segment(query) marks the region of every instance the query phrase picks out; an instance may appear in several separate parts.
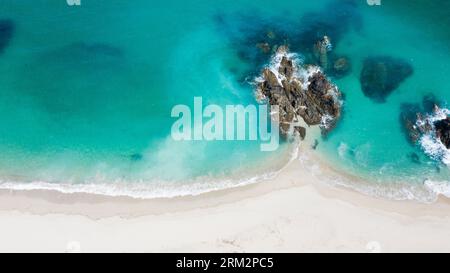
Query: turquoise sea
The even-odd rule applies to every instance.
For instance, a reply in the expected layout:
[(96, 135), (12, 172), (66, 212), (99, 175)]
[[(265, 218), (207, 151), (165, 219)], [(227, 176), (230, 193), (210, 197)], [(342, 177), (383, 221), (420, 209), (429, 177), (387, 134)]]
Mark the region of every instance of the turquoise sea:
[[(41, 185), (89, 190), (110, 194), (148, 192), (141, 196), (170, 196), (232, 186), (252, 181), (277, 170), (288, 160), (291, 147), (285, 142), (277, 152), (261, 152), (259, 141), (203, 142), (175, 142), (169, 133), (174, 120), (170, 115), (172, 107), (178, 104), (192, 105), (194, 96), (202, 96), (204, 104), (255, 104), (253, 79), (270, 60), (256, 47), (269, 31), (290, 45), (291, 49), (302, 56), (319, 35), (331, 35), (335, 53), (349, 57), (353, 71), (345, 77), (332, 80), (345, 95), (344, 114), (336, 129), (325, 138), (320, 139), (317, 151), (338, 168), (369, 180), (378, 185), (401, 182), (421, 186), (424, 180), (450, 181), (450, 170), (443, 163), (427, 156), (420, 147), (411, 145), (408, 141), (399, 119), (402, 103), (421, 103), (423, 96), (431, 93), (446, 107), (450, 96), (450, 5), (448, 1), (400, 0), (381, 0), (381, 6), (371, 6), (364, 0), (319, 0), (315, 1), (273, 0), (214, 0), (163, 1), (81, 0), (81, 6), (69, 6), (65, 0), (0, 0), (0, 186), (20, 185), (24, 188)], [(373, 102), (362, 93), (359, 79), (364, 59), (374, 55), (385, 55), (403, 59), (409, 62), (414, 71), (382, 104)]]

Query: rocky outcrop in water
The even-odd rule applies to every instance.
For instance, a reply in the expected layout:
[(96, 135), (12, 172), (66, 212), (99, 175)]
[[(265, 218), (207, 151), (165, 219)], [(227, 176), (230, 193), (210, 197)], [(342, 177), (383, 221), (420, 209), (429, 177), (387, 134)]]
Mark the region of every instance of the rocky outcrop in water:
[(450, 149), (450, 117), (445, 118), (447, 119), (440, 120), (434, 123), (435, 131), (436, 129), (436, 134), (437, 136), (446, 147), (448, 149)]
[(341, 114), (341, 94), (335, 85), (332, 84), (318, 67), (314, 66), (301, 66), (296, 58), (295, 54), (289, 53), (287, 47), (280, 47), (273, 58), (271, 66), (264, 69), (261, 76), (257, 81), (257, 94), (260, 99), (266, 99), (269, 105), (279, 105), (280, 130), (283, 136), (289, 135), (292, 129), (296, 130), (303, 138), (306, 133), (305, 128), (298, 126), (291, 126), (302, 119), (308, 125), (320, 125), (324, 134), (331, 130), (335, 125)]
[(362, 89), (365, 95), (377, 103), (381, 103), (385, 102), (387, 97), (396, 89), (397, 89), (402, 82), (412, 75), (413, 69), (409, 63), (403, 60), (386, 56), (378, 56), (376, 57), (370, 57), (365, 60), (364, 63), (360, 78)]
[[(401, 118), (407, 135), (412, 144), (420, 146), (427, 155), (450, 166), (450, 109), (440, 108), (437, 103), (431, 104), (437, 100), (432, 96), (425, 96), (423, 100), (423, 105), (421, 108), (419, 104), (404, 104), (402, 107)], [(428, 111), (432, 104), (432, 111)]]
[(3, 53), (3, 52), (8, 45), (13, 35), (14, 29), (14, 24), (12, 20), (4, 19), (0, 19), (0, 54)]
[(433, 94), (426, 94), (422, 100), (422, 104), (416, 103), (405, 103), (401, 105), (400, 121), (402, 124), (409, 141), (414, 145), (418, 143), (421, 137), (425, 134), (430, 133), (433, 129), (433, 121), (431, 117), (434, 114), (440, 111), (439, 104), (440, 104)]
[(320, 66), (324, 72), (331, 76), (335, 78), (341, 78), (347, 75), (351, 72), (351, 64), (349, 58), (347, 57), (336, 55), (332, 50), (333, 46), (329, 37), (325, 36), (318, 40), (314, 45), (314, 58), (313, 63)]

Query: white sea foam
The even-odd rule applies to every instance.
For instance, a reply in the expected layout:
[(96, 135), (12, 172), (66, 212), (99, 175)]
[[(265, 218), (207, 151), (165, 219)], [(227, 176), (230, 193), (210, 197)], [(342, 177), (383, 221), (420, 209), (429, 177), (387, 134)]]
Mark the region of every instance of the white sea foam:
[(47, 190), (60, 192), (66, 194), (84, 193), (89, 194), (102, 195), (114, 197), (129, 197), (137, 199), (170, 198), (185, 196), (194, 196), (213, 191), (238, 187), (255, 183), (259, 181), (269, 179), (275, 176), (277, 172), (274, 172), (236, 181), (231, 179), (225, 179), (218, 182), (189, 182), (181, 183), (159, 182), (125, 183), (127, 182), (101, 183), (72, 184), (70, 183), (52, 183), (41, 181), (36, 181), (27, 183), (12, 181), (0, 181), (0, 189), (7, 190), (32, 191), (33, 190)]
[(44, 181), (21, 182), (16, 179), (12, 180), (0, 180), (0, 190), (7, 190), (29, 191), (38, 190), (43, 190), (54, 191), (66, 194), (73, 194), (80, 193), (100, 195), (115, 197), (128, 197), (138, 199), (171, 198), (187, 196), (197, 196), (205, 193), (244, 186), (253, 184), (273, 178), (298, 156), (298, 147), (295, 142), (289, 152), (289, 158), (285, 159), (287, 161), (282, 167), (277, 170), (265, 172), (257, 175), (240, 178), (221, 177), (223, 178), (205, 176), (180, 182), (168, 181), (139, 181), (131, 182), (118, 179), (110, 181), (100, 176), (93, 181), (89, 181), (85, 183), (52, 183)]
[(373, 196), (373, 197), (399, 201), (403, 201), (407, 200), (416, 201), (424, 203), (432, 203), (437, 201), (439, 195), (443, 195), (450, 198), (450, 182), (439, 182), (439, 184), (434, 184), (437, 182), (427, 182), (423, 184), (407, 182), (403, 182), (383, 181), (385, 182), (377, 181), (354, 181), (344, 176), (336, 176), (320, 180), (333, 186), (338, 186), (351, 189), (366, 195)]
[(442, 195), (446, 197), (450, 198), (450, 181), (439, 181), (427, 180), (424, 182), (424, 186), (431, 192), (432, 192), (437, 195)]
[(7, 190), (18, 190), (22, 191), (41, 190), (46, 190), (55, 191), (67, 194), (82, 193), (101, 195), (116, 197), (129, 197), (138, 199), (169, 198), (185, 196), (194, 196), (213, 191), (221, 190), (229, 188), (233, 188), (251, 184), (273, 178), (279, 171), (274, 171), (255, 176), (241, 179), (201, 177), (194, 180), (181, 182), (163, 181), (152, 181), (130, 182), (118, 180), (109, 183), (92, 181), (85, 183), (51, 183), (43, 181), (24, 182), (0, 180), (0, 189)]
[(326, 114), (322, 116), (320, 126), (325, 129), (329, 129), (330, 128), (330, 124), (332, 123), (334, 119), (331, 115)]
[(424, 182), (424, 186), (431, 192), (437, 195), (442, 195), (448, 198), (450, 198), (450, 181), (439, 181), (427, 180)]

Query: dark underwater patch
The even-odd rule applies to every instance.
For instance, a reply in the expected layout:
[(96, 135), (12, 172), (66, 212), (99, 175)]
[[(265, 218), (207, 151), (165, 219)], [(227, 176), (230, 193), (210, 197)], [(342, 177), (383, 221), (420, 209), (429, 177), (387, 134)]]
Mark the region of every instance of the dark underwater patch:
[(402, 59), (386, 56), (375, 56), (365, 59), (361, 73), (360, 79), (362, 90), (365, 96), (377, 103), (384, 103), (389, 95), (400, 86), (400, 84), (413, 74), (413, 68), (410, 63)]
[(137, 162), (142, 160), (143, 159), (143, 155), (139, 153), (135, 153), (131, 155), (129, 156), (131, 157), (129, 157), (132, 162)]
[(0, 54), (2, 54), (7, 46), (8, 46), (13, 36), (15, 26), (13, 21), (8, 19), (0, 19)]

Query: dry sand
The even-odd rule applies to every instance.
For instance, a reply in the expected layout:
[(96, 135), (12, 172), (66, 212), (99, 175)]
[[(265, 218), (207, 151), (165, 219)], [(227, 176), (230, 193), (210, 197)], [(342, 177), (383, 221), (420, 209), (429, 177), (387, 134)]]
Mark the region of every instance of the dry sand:
[[(322, 181), (323, 174), (330, 176), (341, 175), (317, 158), (309, 158), (316, 165), (307, 168), (299, 159), (294, 160), (274, 178), (257, 184), (203, 194), (198, 196), (161, 199), (141, 200), (123, 197), (111, 197), (88, 194), (65, 194), (52, 191), (0, 191), (0, 252), (64, 252), (69, 251), (100, 252), (399, 252), (450, 252), (450, 203), (443, 199), (430, 205), (412, 201), (391, 201), (372, 197), (347, 189), (328, 185)], [(301, 149), (302, 158), (313, 153)]]

